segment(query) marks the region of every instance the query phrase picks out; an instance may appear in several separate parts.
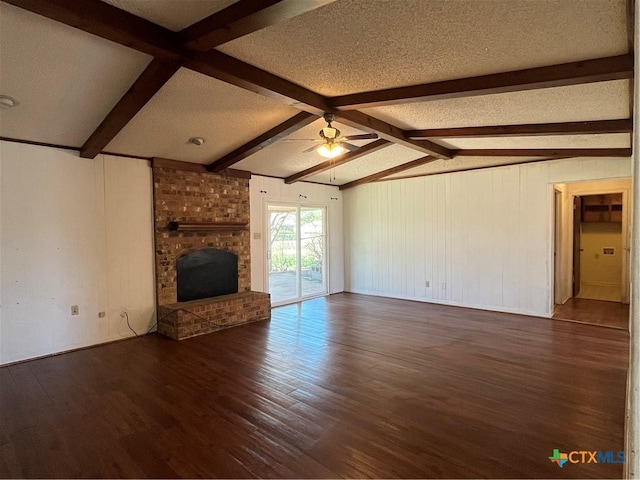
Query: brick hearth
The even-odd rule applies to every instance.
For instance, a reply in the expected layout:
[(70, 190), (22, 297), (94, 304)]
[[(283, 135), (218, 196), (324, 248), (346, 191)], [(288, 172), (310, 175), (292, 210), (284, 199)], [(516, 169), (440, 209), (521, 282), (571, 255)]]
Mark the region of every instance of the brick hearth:
[[(220, 175), (209, 173), (202, 165), (158, 159), (153, 160), (157, 299), (158, 311), (158, 332), (175, 339), (182, 339), (232, 326), (270, 318), (270, 298), (268, 293), (251, 292), (250, 281), (249, 183), (249, 176), (228, 174)], [(238, 257), (238, 293), (230, 295), (177, 303), (177, 280), (176, 261), (180, 256), (204, 248), (214, 248), (235, 253)], [(196, 223), (234, 224), (243, 225), (236, 229), (217, 231), (173, 231), (169, 229), (169, 222)]]
[(158, 307), (158, 332), (176, 340), (180, 340), (194, 336), (209, 333), (225, 328), (270, 318), (270, 297), (268, 293), (254, 292), (243, 292), (210, 298), (177, 303)]

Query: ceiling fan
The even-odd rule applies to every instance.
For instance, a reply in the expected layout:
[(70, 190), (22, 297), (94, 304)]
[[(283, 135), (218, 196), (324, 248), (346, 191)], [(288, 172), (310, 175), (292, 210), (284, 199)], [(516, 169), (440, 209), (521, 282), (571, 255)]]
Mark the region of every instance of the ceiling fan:
[(321, 129), (319, 133), (320, 139), (290, 139), (293, 140), (305, 140), (317, 142), (322, 142), (322, 145), (310, 147), (302, 152), (307, 153), (315, 150), (322, 156), (326, 158), (334, 158), (348, 151), (354, 151), (359, 149), (360, 147), (347, 142), (360, 140), (377, 139), (378, 135), (375, 133), (360, 134), (344, 136), (340, 136), (341, 131), (331, 126), (335, 119), (334, 113), (325, 113), (323, 117), (327, 124), (327, 126)]

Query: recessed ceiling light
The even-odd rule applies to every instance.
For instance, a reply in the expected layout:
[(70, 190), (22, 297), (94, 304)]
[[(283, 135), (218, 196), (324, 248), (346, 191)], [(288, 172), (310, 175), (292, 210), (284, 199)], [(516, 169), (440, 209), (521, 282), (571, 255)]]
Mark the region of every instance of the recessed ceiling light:
[(20, 103), (17, 100), (12, 97), (5, 95), (0, 95), (0, 108), (6, 109), (7, 108), (11, 108), (16, 106)]
[(189, 139), (189, 143), (199, 146), (203, 145), (205, 142), (205, 140), (203, 138), (199, 137), (193, 137)]

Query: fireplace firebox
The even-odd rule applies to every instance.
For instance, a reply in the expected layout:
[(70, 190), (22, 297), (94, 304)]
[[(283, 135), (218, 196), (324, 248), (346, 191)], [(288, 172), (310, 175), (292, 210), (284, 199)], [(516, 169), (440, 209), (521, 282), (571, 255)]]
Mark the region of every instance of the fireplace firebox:
[(183, 302), (231, 294), (238, 292), (238, 256), (231, 252), (212, 248), (206, 248), (189, 253), (178, 258), (176, 263), (177, 275), (177, 302)]

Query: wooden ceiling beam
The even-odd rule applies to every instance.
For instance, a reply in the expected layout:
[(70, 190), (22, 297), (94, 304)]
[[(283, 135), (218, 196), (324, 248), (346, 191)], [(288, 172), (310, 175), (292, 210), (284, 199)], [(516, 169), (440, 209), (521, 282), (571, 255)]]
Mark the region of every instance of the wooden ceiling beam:
[(128, 123), (176, 72), (182, 64), (172, 61), (166, 62), (155, 59), (153, 60), (91, 135), (80, 149), (80, 156), (86, 158), (94, 158)]
[(344, 190), (368, 183), (373, 182), (388, 176), (404, 171), (415, 168), (422, 165), (437, 161), (438, 159), (432, 156), (426, 156), (379, 172), (378, 172), (344, 184), (339, 187), (340, 190)]
[(551, 158), (556, 157), (630, 157), (632, 153), (632, 148), (560, 148), (556, 149), (469, 149), (453, 150), (455, 156), (501, 157), (518, 157), (522, 156), (529, 157), (547, 157)]
[(136, 50), (154, 57), (152, 61), (80, 149), (80, 157), (93, 158), (104, 148), (181, 66), (182, 56), (177, 35), (169, 30), (99, 0), (8, 0), (10, 4), (61, 23)]
[(567, 135), (585, 134), (626, 133), (632, 132), (633, 128), (632, 119), (620, 119), (618, 120), (608, 120), (538, 124), (530, 124), (449, 128), (414, 130), (408, 130), (404, 132), (408, 138), (417, 139), (452, 137), (462, 138), (467, 137), (497, 137), (520, 136)]
[[(330, 99), (291, 82), (215, 50), (200, 52), (181, 49), (177, 34), (122, 10), (97, 0), (6, 0), (11, 4), (156, 57), (153, 67), (165, 72), (165, 76), (179, 64), (209, 76), (270, 98), (276, 99), (315, 115), (320, 115), (338, 108), (350, 108), (418, 100), (422, 98), (442, 98), (511, 91), (628, 78), (633, 76), (633, 58), (631, 54), (485, 76), (353, 95), (366, 101), (353, 103), (354, 96), (337, 97)], [(340, 122), (357, 128), (376, 132), (383, 138), (439, 158), (451, 158), (455, 155), (465, 156), (629, 156), (632, 149), (559, 149), (451, 150), (428, 140), (409, 139), (404, 130), (358, 111), (350, 110), (337, 112)], [(91, 155), (98, 144), (108, 139), (127, 116), (133, 117), (135, 108), (143, 108), (145, 95), (149, 99), (166, 80), (162, 74), (156, 83), (143, 75), (130, 90), (83, 147), (83, 155)], [(135, 88), (144, 85), (143, 93), (136, 93)], [(373, 105), (367, 99), (373, 95)]]
[(206, 166), (209, 172), (217, 173), (224, 170), (234, 164), (298, 130), (314, 122), (318, 117), (315, 115), (305, 112), (301, 112), (282, 123), (243, 145), (232, 152), (213, 162)]
[(216, 50), (210, 50), (206, 52), (184, 52), (185, 67), (214, 78), (261, 95), (287, 104), (315, 115), (321, 116), (325, 112), (330, 111), (327, 99), (323, 96), (294, 83), (253, 66)]
[(179, 34), (185, 48), (201, 51), (209, 50), (230, 41), (304, 13), (334, 1), (335, 0), (240, 0), (222, 10), (211, 15), (183, 30)]
[(20, 8), (84, 31), (163, 60), (180, 60), (181, 56), (178, 34), (165, 28), (99, 0), (2, 0)]
[[(303, 87), (215, 50), (204, 52), (185, 52), (185, 67), (264, 96), (283, 102), (312, 114), (320, 116), (331, 111), (327, 98)], [(355, 128), (376, 132), (382, 137), (394, 143), (400, 144), (427, 154), (446, 159), (452, 158), (451, 150), (428, 140), (411, 140), (406, 137), (403, 130), (378, 119), (357, 111), (336, 112), (337, 121)]]
[(373, 91), (344, 95), (330, 98), (329, 102), (334, 109), (341, 110), (358, 109), (429, 100), (446, 99), (554, 87), (633, 78), (633, 53), (617, 56), (594, 59), (549, 66), (467, 78)]
[[(327, 98), (301, 86), (215, 50), (203, 52), (183, 50), (178, 46), (180, 42), (177, 34), (98, 0), (84, 0), (80, 2), (73, 0), (9, 0), (13, 4), (60, 22), (89, 32), (110, 40), (153, 55), (158, 58), (180, 60), (185, 67), (233, 85), (279, 101), (317, 116), (332, 111)], [(448, 149), (432, 142), (407, 139), (402, 130), (387, 123), (356, 111), (349, 111), (342, 115), (342, 122), (359, 129), (372, 130), (392, 141), (440, 158), (452, 158)]]
[(379, 139), (361, 147), (357, 150), (348, 152), (341, 156), (334, 159), (331, 159), (285, 178), (285, 183), (290, 184), (304, 179), (327, 170), (340, 166), (363, 156), (385, 148), (393, 143), (383, 139)]
[(449, 159), (453, 157), (452, 151), (436, 143), (426, 140), (413, 140), (406, 137), (405, 132), (401, 129), (376, 118), (357, 111), (345, 111), (341, 112), (336, 112), (336, 120), (344, 124), (357, 128), (373, 131), (377, 133), (382, 137), (393, 142), (433, 156), (442, 159)]
[(418, 178), (430, 176), (464, 172), (509, 166), (513, 166), (557, 160), (571, 159), (575, 157), (554, 157), (552, 158), (544, 158), (528, 159), (516, 162), (506, 162), (498, 164), (475, 166), (462, 167), (450, 170), (442, 171), (438, 171), (404, 176), (396, 178), (382, 178), (375, 181), (384, 182), (398, 179)]
[(326, 98), (303, 87), (217, 51), (211, 50), (204, 52), (189, 51), (182, 48), (180, 38), (178, 34), (99, 0), (6, 0), (8, 3), (59, 22), (82, 30), (153, 56), (157, 59), (183, 61), (186, 67), (225, 82), (280, 101), (317, 115), (330, 111)]

